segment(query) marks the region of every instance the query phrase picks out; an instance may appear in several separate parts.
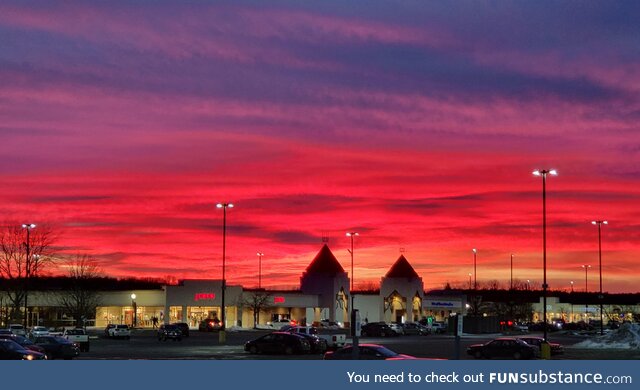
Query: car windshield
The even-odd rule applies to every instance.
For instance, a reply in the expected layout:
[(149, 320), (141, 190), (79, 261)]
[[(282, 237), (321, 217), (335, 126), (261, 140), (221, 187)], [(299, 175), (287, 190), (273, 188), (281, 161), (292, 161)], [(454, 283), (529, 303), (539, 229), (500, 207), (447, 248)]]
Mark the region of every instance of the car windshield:
[(11, 324), (10, 329), (15, 330), (21, 330), (25, 328), (21, 325), (12, 325)]
[(385, 347), (381, 346), (376, 346), (378, 347), (370, 347), (371, 349), (375, 351), (375, 353), (379, 354), (387, 358), (391, 357), (395, 357), (399, 354), (395, 352), (390, 350)]
[(24, 346), (25, 345), (32, 345), (33, 343), (32, 341), (25, 337), (21, 336), (14, 336), (9, 339), (19, 344)]
[(116, 328), (119, 329), (128, 329), (128, 325), (117, 325)]
[(2, 342), (3, 347), (5, 350), (14, 351), (21, 351), (24, 349), (20, 345), (14, 342), (10, 341), (6, 341)]
[(72, 329), (74, 330), (69, 330), (66, 332), (68, 336), (69, 335), (83, 335), (84, 333), (84, 331), (80, 329)]

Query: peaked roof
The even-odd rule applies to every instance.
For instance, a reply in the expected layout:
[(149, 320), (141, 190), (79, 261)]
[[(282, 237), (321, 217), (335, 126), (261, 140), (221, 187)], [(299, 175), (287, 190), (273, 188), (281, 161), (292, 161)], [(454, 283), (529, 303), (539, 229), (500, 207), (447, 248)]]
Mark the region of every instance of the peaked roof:
[(306, 270), (306, 274), (328, 274), (333, 275), (345, 272), (343, 268), (338, 261), (326, 244), (325, 243), (321, 249), (309, 265)]
[(391, 267), (384, 277), (388, 278), (419, 278), (419, 276), (414, 269), (402, 254), (397, 260)]

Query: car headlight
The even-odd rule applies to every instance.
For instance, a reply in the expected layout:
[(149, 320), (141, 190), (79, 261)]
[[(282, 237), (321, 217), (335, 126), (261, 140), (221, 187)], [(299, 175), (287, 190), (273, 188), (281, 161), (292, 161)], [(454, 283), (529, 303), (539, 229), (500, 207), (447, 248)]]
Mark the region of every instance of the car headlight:
[(33, 358), (33, 355), (23, 355), (23, 360), (33, 360), (34, 356)]

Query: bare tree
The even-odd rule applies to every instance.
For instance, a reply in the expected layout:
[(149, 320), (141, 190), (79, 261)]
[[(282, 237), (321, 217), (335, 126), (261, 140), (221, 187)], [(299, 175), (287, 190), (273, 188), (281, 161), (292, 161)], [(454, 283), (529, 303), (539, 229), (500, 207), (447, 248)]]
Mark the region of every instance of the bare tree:
[(249, 307), (253, 314), (254, 324), (255, 329), (259, 323), (259, 316), (261, 311), (265, 311), (272, 306), (270, 302), (271, 295), (265, 291), (254, 291), (252, 292), (244, 292), (242, 298), (242, 305)]
[(13, 320), (24, 319), (21, 309), (22, 305), (27, 306), (29, 287), (29, 279), (37, 276), (53, 263), (52, 243), (54, 238), (51, 228), (45, 225), (39, 225), (27, 234), (21, 223), (13, 222), (8, 222), (0, 230), (0, 278), (6, 279), (2, 286), (6, 292), (11, 308), (9, 317)]
[(58, 302), (66, 314), (70, 316), (75, 320), (76, 326), (80, 327), (84, 325), (83, 320), (91, 318), (95, 315), (96, 309), (100, 304), (100, 294), (92, 285), (95, 279), (100, 276), (100, 272), (95, 260), (87, 254), (77, 254), (72, 259), (67, 266), (71, 285), (67, 291), (61, 293), (59, 297)]

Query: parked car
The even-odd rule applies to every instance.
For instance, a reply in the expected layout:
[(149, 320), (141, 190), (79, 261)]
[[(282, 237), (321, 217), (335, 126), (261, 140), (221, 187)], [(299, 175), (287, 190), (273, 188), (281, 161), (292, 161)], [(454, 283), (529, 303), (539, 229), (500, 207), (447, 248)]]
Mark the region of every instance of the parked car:
[(387, 323), (388, 326), (395, 332), (399, 335), (403, 335), (404, 334), (404, 330), (401, 324), (395, 323)]
[(376, 322), (372, 323), (368, 323), (361, 326), (361, 335), (364, 337), (389, 337), (398, 336), (398, 333), (397, 333), (385, 323), (381, 322)]
[(320, 327), (330, 329), (338, 329), (342, 328), (342, 323), (334, 321), (331, 321), (327, 319), (322, 319), (320, 322)]
[(159, 341), (166, 341), (170, 339), (174, 341), (182, 341), (182, 333), (180, 329), (177, 325), (173, 324), (166, 325), (164, 324), (159, 327), (157, 332), (157, 336)]
[(108, 324), (105, 328), (104, 333), (105, 337), (110, 337), (109, 330), (115, 327), (115, 324)]
[(412, 322), (402, 323), (403, 333), (403, 334), (408, 335), (425, 335), (429, 334), (429, 330), (421, 324)]
[(304, 338), (309, 342), (310, 346), (310, 353), (320, 354), (324, 354), (328, 349), (328, 345), (326, 340), (316, 335), (301, 333), (297, 333), (289, 332), (295, 334)]
[(282, 353), (289, 355), (296, 353), (297, 354), (302, 354), (309, 353), (311, 349), (310, 344), (304, 337), (286, 332), (274, 332), (246, 343), (244, 349), (252, 354), (261, 353), (267, 353), (271, 354)]
[(52, 336), (43, 336), (35, 338), (34, 342), (35, 344), (45, 349), (48, 359), (62, 358), (68, 360), (78, 356), (80, 352), (78, 345), (62, 337)]
[(296, 326), (297, 324), (298, 323), (294, 320), (288, 319), (278, 319), (280, 320), (276, 320), (269, 322), (266, 324), (277, 330), (281, 329), (285, 326)]
[(62, 337), (63, 337), (72, 342), (77, 344), (79, 347), (81, 352), (88, 352), (90, 349), (90, 343), (89, 336), (85, 330), (81, 328), (76, 328), (74, 329), (68, 329), (63, 332)]
[(45, 336), (49, 335), (49, 329), (43, 326), (34, 326), (31, 330), (29, 336), (31, 338), (33, 338), (41, 336)]
[(180, 330), (181, 332), (183, 337), (189, 337), (189, 326), (187, 323), (181, 322), (179, 323), (175, 323), (171, 324), (177, 326)]
[(42, 353), (37, 352), (26, 349), (22, 346), (15, 342), (11, 340), (5, 339), (0, 339), (0, 360), (42, 360), (46, 359), (46, 355)]
[[(399, 354), (383, 346), (375, 344), (359, 344), (359, 360), (405, 360), (416, 359), (415, 357), (403, 354)], [(353, 347), (349, 345), (334, 351), (325, 352), (324, 359), (327, 360), (353, 360)]]
[(291, 333), (312, 335), (325, 340), (327, 347), (332, 348), (336, 348), (344, 346), (346, 341), (346, 336), (343, 334), (320, 334), (318, 328), (313, 327), (309, 326), (292, 326), (291, 325), (282, 327), (280, 331), (285, 331)]
[(13, 334), (24, 336), (27, 336), (26, 331), (24, 326), (20, 324), (11, 324), (10, 323), (9, 328)]
[(199, 327), (199, 331), (217, 331), (221, 329), (221, 322), (217, 318), (211, 319), (210, 318), (204, 320), (200, 322)]
[[(518, 339), (523, 341), (532, 346), (536, 346), (539, 350), (544, 338), (542, 337), (526, 336), (528, 337), (518, 337)], [(562, 354), (564, 351), (563, 346), (558, 343), (553, 343), (549, 342), (551, 354), (553, 355)]]
[(15, 342), (20, 345), (25, 349), (36, 352), (45, 354), (44, 348), (38, 346), (31, 340), (23, 336), (16, 335), (12, 334), (0, 334), (0, 340), (10, 340)]
[(492, 359), (490, 358), (513, 359), (530, 359), (536, 357), (536, 349), (532, 346), (521, 340), (510, 338), (498, 338), (483, 344), (479, 344), (471, 345), (467, 350), (468, 354), (478, 359), (483, 358)]
[(130, 339), (131, 333), (129, 326), (125, 324), (116, 324), (116, 325), (108, 329), (108, 336), (112, 338), (121, 338)]

